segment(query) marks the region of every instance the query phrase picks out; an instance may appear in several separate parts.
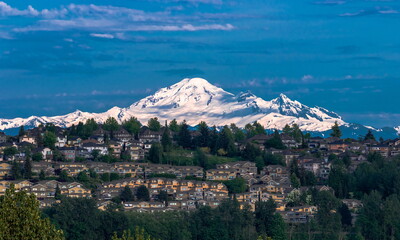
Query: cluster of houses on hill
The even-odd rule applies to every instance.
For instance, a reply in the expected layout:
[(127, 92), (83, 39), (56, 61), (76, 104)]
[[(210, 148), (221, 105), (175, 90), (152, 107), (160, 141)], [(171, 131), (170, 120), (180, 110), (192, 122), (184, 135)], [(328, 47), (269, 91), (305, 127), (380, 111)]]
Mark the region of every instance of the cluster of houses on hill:
[(91, 190), (84, 187), (81, 183), (75, 182), (59, 182), (55, 180), (45, 180), (33, 183), (33, 182), (26, 180), (0, 180), (0, 196), (5, 194), (6, 190), (12, 185), (14, 185), (14, 188), (18, 191), (24, 190), (35, 195), (40, 203), (40, 207), (49, 207), (57, 201), (55, 197), (57, 186), (60, 190), (60, 194), (68, 197), (75, 198), (81, 197), (84, 198), (91, 198), (92, 196)]
[[(93, 152), (100, 156), (110, 154), (118, 159), (123, 151), (130, 156), (128, 157), (133, 160), (143, 160), (146, 152), (148, 152), (154, 142), (160, 142), (163, 130), (155, 132), (143, 127), (137, 139), (131, 134), (122, 128), (112, 133), (113, 137), (111, 140), (105, 138), (111, 133), (100, 128), (91, 135), (89, 139), (85, 139), (74, 136), (67, 136), (66, 129), (55, 127), (56, 140), (55, 145), (57, 151), (61, 152), (66, 161), (73, 161), (77, 158), (89, 160), (93, 159)], [(0, 149), (13, 146), (19, 148), (24, 148), (29, 147), (33, 149), (35, 153), (42, 153), (43, 159), (48, 160), (53, 159), (55, 151), (48, 147), (37, 147), (44, 134), (45, 130), (38, 127), (27, 131), (15, 141), (11, 142), (6, 140), (6, 136), (4, 133), (0, 133)], [(18, 156), (8, 156), (10, 160), (20, 157)], [(3, 160), (4, 156), (0, 154), (0, 160)]]
[[(36, 195), (43, 208), (58, 201), (55, 196), (58, 188), (63, 196), (96, 198), (100, 209), (105, 209), (115, 197), (119, 196), (125, 187), (130, 187), (134, 193), (140, 186), (147, 186), (150, 196), (150, 201), (130, 201), (122, 203), (125, 210), (140, 211), (149, 211), (190, 210), (202, 206), (216, 207), (225, 199), (232, 197), (223, 181), (233, 180), (240, 177), (244, 179), (247, 185), (247, 191), (235, 194), (235, 198), (240, 202), (242, 207), (247, 206), (254, 210), (256, 201), (265, 201), (272, 198), (277, 205), (277, 209), (287, 222), (305, 223), (317, 210), (315, 206), (290, 207), (288, 196), (307, 192), (307, 188), (293, 188), (290, 177), (289, 167), (295, 160), (300, 168), (313, 173), (321, 184), (328, 179), (331, 167), (330, 156), (346, 157), (351, 161), (349, 170), (354, 170), (361, 163), (366, 162), (369, 153), (376, 152), (385, 157), (400, 155), (400, 139), (390, 140), (378, 142), (374, 140), (359, 141), (348, 139), (312, 137), (301, 143), (290, 136), (281, 133), (281, 140), (286, 149), (265, 148), (264, 143), (273, 136), (266, 135), (256, 135), (243, 142), (235, 143), (239, 150), (243, 150), (249, 143), (282, 159), (283, 165), (269, 165), (259, 170), (253, 161), (239, 161), (217, 164), (215, 168), (206, 170), (198, 166), (175, 166), (163, 164), (152, 164), (144, 161), (146, 154), (155, 142), (160, 144), (164, 130), (153, 131), (143, 126), (140, 133), (135, 137), (122, 128), (114, 132), (111, 140), (106, 138), (108, 132), (99, 127), (90, 137), (84, 139), (76, 136), (67, 136), (66, 129), (55, 127), (56, 140), (53, 147), (44, 147), (42, 143), (44, 129), (40, 127), (29, 130), (17, 137), (7, 136), (0, 131), (0, 196), (13, 184), (17, 190), (24, 190)], [(44, 175), (46, 179), (56, 179), (60, 172), (65, 172), (68, 176), (76, 178), (81, 172), (94, 172), (98, 174), (117, 174), (121, 179), (101, 183), (96, 189), (90, 189), (77, 182), (60, 182), (56, 180), (11, 180), (14, 162), (24, 163), (28, 157), (32, 159), (34, 155), (39, 157), (31, 162), (33, 176)], [(120, 160), (122, 153), (129, 155), (129, 161), (122, 160), (112, 163), (95, 161), (96, 156), (111, 155)], [(359, 201), (347, 199), (343, 202), (355, 211), (359, 206)], [(162, 190), (168, 194), (168, 201), (161, 201), (157, 198)], [(333, 191), (328, 186), (320, 185), (315, 188), (320, 191)], [(62, 155), (62, 161), (56, 158), (57, 153)], [(161, 175), (166, 174), (175, 178), (165, 178)], [(13, 147), (16, 151), (6, 151)], [(192, 136), (199, 134), (193, 131)]]

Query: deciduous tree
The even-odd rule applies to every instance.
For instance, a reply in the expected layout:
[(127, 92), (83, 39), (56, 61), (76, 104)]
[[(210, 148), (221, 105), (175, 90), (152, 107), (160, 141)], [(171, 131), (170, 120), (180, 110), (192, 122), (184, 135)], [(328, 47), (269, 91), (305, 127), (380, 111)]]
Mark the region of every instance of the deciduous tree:
[(155, 118), (150, 118), (148, 121), (148, 125), (147, 123), (148, 128), (152, 131), (159, 131), (161, 129), (161, 125), (160, 122), (159, 122), (157, 117), (153, 117)]
[(148, 201), (150, 200), (150, 196), (149, 191), (147, 187), (143, 185), (142, 185), (137, 188), (136, 196), (138, 200), (143, 201)]
[(4, 197), (0, 199), (0, 239), (5, 240), (27, 239), (36, 240), (60, 240), (64, 239), (62, 230), (57, 230), (50, 222), (49, 219), (45, 219), (41, 217), (41, 213), (39, 209), (39, 203), (36, 199), (35, 195), (26, 193), (25, 191), (16, 192), (13, 185), (8, 189), (7, 189)]

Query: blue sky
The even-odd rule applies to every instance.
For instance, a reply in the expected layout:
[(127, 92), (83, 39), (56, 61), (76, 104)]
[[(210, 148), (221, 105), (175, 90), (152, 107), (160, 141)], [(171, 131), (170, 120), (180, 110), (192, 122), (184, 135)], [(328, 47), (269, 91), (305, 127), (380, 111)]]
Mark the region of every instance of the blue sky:
[(267, 100), (274, 98), (281, 92), (309, 106), (317, 105), (339, 113), (345, 120), (379, 127), (400, 125), (399, 91), (400, 87), (400, 0), (262, 0), (126, 0), (122, 1), (10, 0), (0, 3), (0, 118), (24, 117), (32, 115), (50, 115), (65, 114), (77, 109), (97, 112), (104, 111), (115, 105), (125, 107), (162, 87), (170, 85), (186, 77), (202, 77), (234, 93), (249, 90)]

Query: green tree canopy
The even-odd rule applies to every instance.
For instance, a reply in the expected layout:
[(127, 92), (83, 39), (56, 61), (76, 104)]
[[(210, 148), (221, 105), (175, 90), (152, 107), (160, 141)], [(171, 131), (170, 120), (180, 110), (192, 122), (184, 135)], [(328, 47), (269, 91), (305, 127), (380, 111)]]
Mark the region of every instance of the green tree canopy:
[(49, 148), (53, 149), (55, 148), (55, 144), (57, 140), (57, 139), (56, 135), (52, 132), (51, 131), (47, 131), (44, 133), (43, 140), (43, 144), (45, 147), (49, 147)]
[(268, 201), (264, 202), (258, 201), (260, 202), (256, 202), (255, 211), (255, 225), (257, 232), (261, 235), (266, 235), (271, 237), (272, 236), (272, 232), (271, 232), (273, 224), (273, 217), (276, 211), (276, 205), (273, 199), (269, 199)]
[(85, 124), (84, 124), (80, 122), (77, 127), (76, 129), (76, 133), (74, 135), (78, 136), (85, 139), (89, 138), (92, 134), (93, 136), (93, 132), (98, 129), (98, 125), (96, 121), (93, 118), (86, 120)]
[(237, 193), (242, 193), (246, 191), (247, 189), (247, 184), (245, 179), (239, 177), (232, 180), (224, 181), (224, 183), (227, 187), (229, 192), (234, 194)]
[(275, 131), (271, 138), (267, 140), (266, 141), (264, 144), (267, 149), (269, 148), (284, 149), (285, 149), (285, 147), (280, 136), (279, 132), (276, 129)]
[(242, 157), (246, 160), (254, 162), (256, 158), (262, 155), (262, 151), (258, 147), (251, 143), (247, 143), (244, 150), (242, 152)]
[(86, 171), (82, 171), (80, 172), (79, 172), (77, 176), (77, 180), (82, 183), (86, 183), (89, 182), (90, 179)]
[(124, 121), (122, 125), (124, 129), (128, 131), (131, 134), (137, 136), (139, 132), (142, 125), (138, 120), (136, 117), (132, 117), (128, 120)]
[(34, 153), (32, 156), (32, 160), (38, 162), (43, 160), (43, 154), (40, 152), (36, 152), (38, 153)]
[(250, 138), (256, 135), (256, 133), (254, 125), (253, 125), (249, 123), (245, 125), (244, 129), (246, 133), (246, 137), (249, 138)]
[(133, 233), (129, 230), (124, 230), (121, 237), (118, 237), (117, 233), (114, 233), (114, 235), (111, 240), (156, 240), (150, 236), (151, 235), (146, 234), (143, 228), (136, 227), (134, 232)]
[(4, 156), (7, 160), (7, 158), (14, 155), (18, 153), (18, 151), (16, 147), (12, 146), (10, 147), (6, 147), (3, 151)]
[(245, 140), (246, 136), (243, 130), (239, 128), (233, 123), (230, 126), (230, 128), (233, 134), (234, 134), (235, 142), (243, 142)]
[(341, 231), (341, 217), (337, 210), (340, 205), (340, 201), (329, 191), (321, 191), (317, 193), (315, 198), (315, 202), (318, 208), (318, 211), (316, 215), (316, 219), (318, 223), (321, 233), (318, 237), (318, 239), (338, 239), (339, 232)]
[(134, 200), (134, 196), (132, 192), (132, 191), (128, 185), (127, 185), (120, 194), (120, 197), (121, 201), (125, 202), (129, 201), (133, 201)]
[(103, 125), (104, 130), (110, 131), (111, 135), (111, 139), (113, 136), (113, 132), (119, 129), (119, 125), (118, 121), (114, 118), (113, 117), (109, 117), (105, 122)]
[(46, 175), (44, 171), (42, 169), (39, 174), (39, 180), (45, 180), (46, 179)]
[(234, 138), (232, 132), (228, 126), (224, 126), (222, 130), (219, 132), (217, 142), (217, 150), (223, 149), (227, 154), (229, 156), (233, 156), (236, 154), (237, 150), (235, 145)]
[[(56, 204), (52, 207), (43, 210), (46, 215), (49, 216), (54, 224), (63, 230), (66, 239), (77, 240), (87, 240), (104, 239), (102, 230), (105, 226), (101, 224), (101, 219), (99, 215), (99, 211), (97, 208), (95, 199), (77, 198), (62, 198), (60, 203)], [(110, 236), (111, 236), (113, 232), (109, 232)]]
[(160, 122), (159, 122), (157, 117), (153, 117), (155, 118), (150, 118), (148, 121), (148, 125), (147, 123), (148, 128), (152, 131), (159, 131), (161, 129), (161, 125)]
[(149, 201), (150, 199), (150, 195), (149, 191), (147, 187), (143, 185), (142, 185), (137, 188), (136, 196), (138, 200), (143, 201)]
[(34, 240), (60, 240), (64, 239), (62, 230), (57, 230), (50, 222), (49, 219), (45, 219), (41, 217), (41, 213), (39, 209), (39, 203), (36, 199), (35, 195), (26, 193), (25, 191), (16, 192), (13, 185), (8, 189), (7, 189), (4, 197), (0, 198), (0, 240), (7, 240), (27, 239)]
[(162, 163), (163, 157), (163, 148), (161, 144), (157, 143), (153, 143), (149, 151), (148, 158), (149, 161), (153, 163)]
[(256, 121), (253, 123), (253, 127), (256, 135), (260, 134), (264, 135), (266, 134), (265, 129), (261, 124)]
[(179, 126), (176, 120), (177, 119), (173, 119), (169, 124), (169, 127), (171, 131), (177, 133), (179, 130)]

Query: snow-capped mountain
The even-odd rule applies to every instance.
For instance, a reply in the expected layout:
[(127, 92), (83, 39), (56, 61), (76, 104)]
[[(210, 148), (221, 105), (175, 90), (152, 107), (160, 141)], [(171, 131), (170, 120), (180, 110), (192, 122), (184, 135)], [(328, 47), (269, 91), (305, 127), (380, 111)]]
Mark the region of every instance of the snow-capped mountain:
[(114, 107), (103, 113), (93, 113), (83, 112), (78, 110), (72, 113), (60, 116), (48, 117), (42, 117), (32, 116), (28, 118), (0, 119), (0, 130), (15, 128), (22, 126), (37, 126), (43, 123), (51, 122), (58, 126), (67, 127), (92, 118), (101, 123), (109, 117), (114, 117), (120, 122), (128, 119), (133, 116), (137, 117), (142, 123), (146, 123), (149, 118), (158, 117), (160, 121), (176, 119), (178, 121), (186, 120), (189, 125), (196, 125), (201, 121), (205, 121), (210, 125), (221, 126), (234, 123), (240, 127), (252, 122), (257, 121), (262, 124), (268, 129), (281, 129), (287, 124), (297, 123), (303, 131), (322, 132), (329, 130), (335, 121), (343, 127), (350, 126), (337, 114), (320, 107), (309, 107), (291, 99), (282, 94), (270, 101), (263, 100), (250, 92), (242, 92), (236, 95), (228, 92), (200, 78), (188, 78), (168, 87), (160, 89), (154, 94), (138, 101), (126, 108)]
[(400, 136), (400, 126), (399, 126), (394, 128)]
[(292, 101), (286, 96), (282, 94), (277, 98), (270, 101), (266, 101), (249, 92), (240, 93), (235, 95), (213, 85), (203, 79), (197, 78), (185, 79), (178, 83), (166, 88), (162, 88), (153, 95), (143, 99), (124, 110), (136, 116), (140, 119), (146, 121), (151, 117), (157, 116), (162, 120), (176, 119), (179, 121), (185, 120), (191, 125), (196, 125), (201, 121), (205, 121), (211, 125), (223, 126), (227, 124), (234, 123), (241, 127), (248, 123), (257, 121), (269, 128), (274, 128), (281, 129), (287, 124), (298, 123), (303, 130), (316, 131), (323, 131), (329, 129), (336, 120), (341, 125), (345, 124), (337, 114), (318, 107), (311, 108), (296, 101)]
[(98, 122), (103, 122), (109, 117), (113, 117), (121, 122), (134, 116), (145, 124), (149, 118), (157, 116), (161, 121), (176, 119), (180, 121), (186, 120), (191, 125), (196, 125), (201, 121), (205, 121), (211, 125), (223, 126), (224, 125), (234, 123), (241, 127), (248, 123), (257, 121), (271, 129), (281, 129), (287, 124), (297, 123), (302, 130), (313, 131), (324, 131), (329, 129), (336, 120), (340, 126), (346, 124), (338, 115), (323, 108), (317, 107), (312, 108), (290, 99), (286, 96), (282, 94), (278, 97), (270, 101), (266, 101), (256, 96), (250, 92), (245, 92), (235, 95), (209, 83), (208, 81), (200, 78), (193, 78), (191, 79), (185, 79), (171, 86), (161, 89), (154, 94), (139, 101), (126, 108), (122, 108), (114, 107), (103, 113), (93, 113), (83, 112), (78, 110), (67, 115), (50, 117), (42, 117), (32, 116), (28, 118), (0, 119), (0, 130), (15, 128), (23, 125), (30, 126), (37, 126), (43, 123), (51, 122), (58, 126), (67, 127), (87, 120), (93, 118)]

